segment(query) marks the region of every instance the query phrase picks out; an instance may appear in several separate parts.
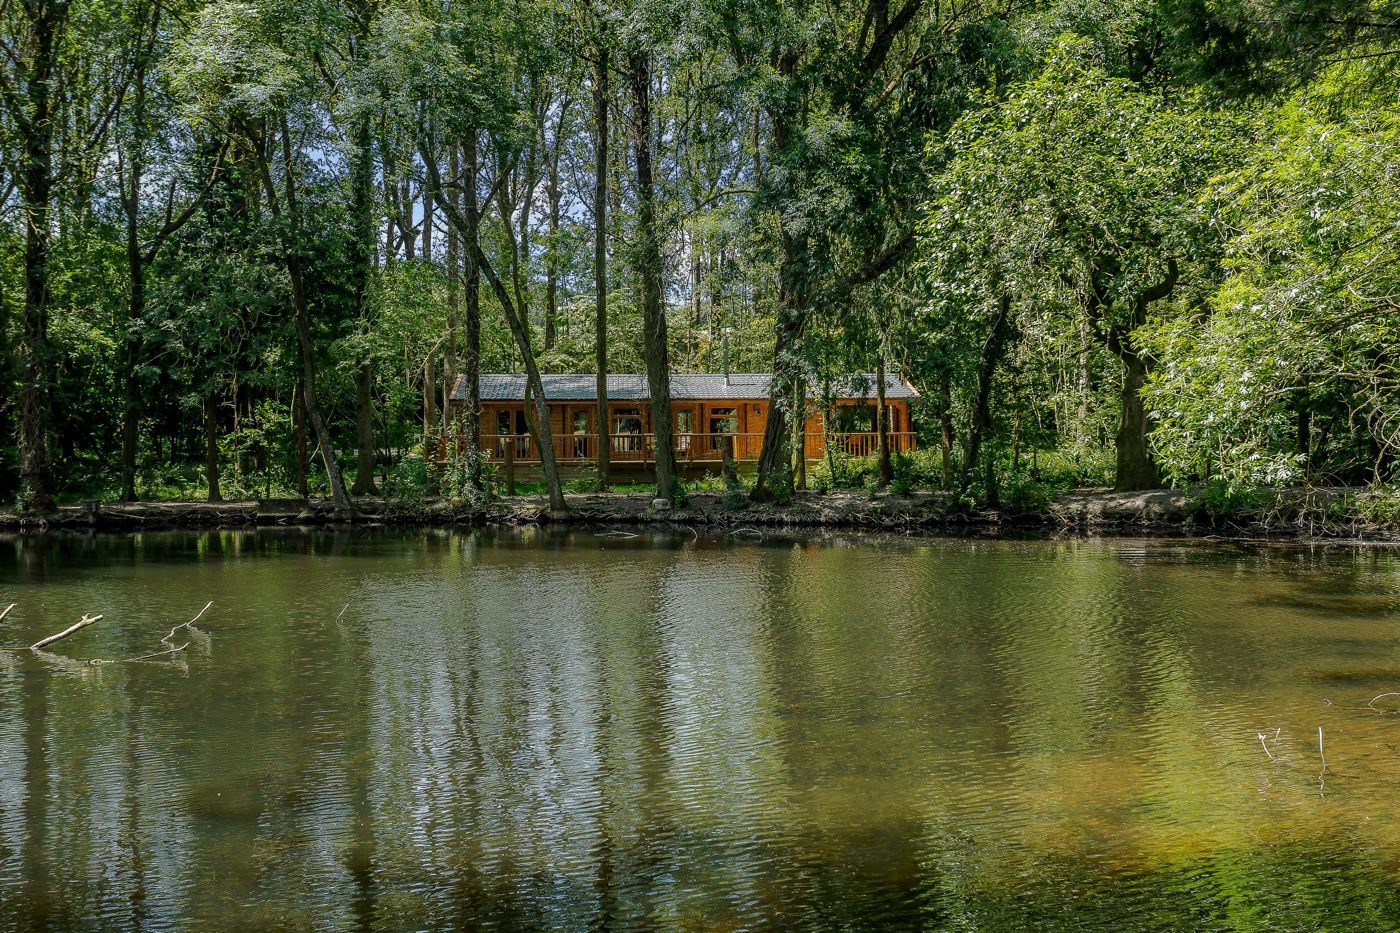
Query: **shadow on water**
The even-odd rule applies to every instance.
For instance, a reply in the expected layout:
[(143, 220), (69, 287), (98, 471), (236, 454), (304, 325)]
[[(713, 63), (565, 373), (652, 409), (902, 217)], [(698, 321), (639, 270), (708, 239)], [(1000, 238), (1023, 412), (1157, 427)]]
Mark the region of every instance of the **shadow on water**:
[[(1167, 541), (1014, 541), (529, 528), (493, 531), (260, 529), (255, 531), (0, 539), (0, 602), (19, 605), (0, 625), (0, 643), (26, 643), (94, 610), (107, 617), (42, 657), (0, 654), (0, 927), (6, 930), (547, 928), (599, 929), (918, 926), (943, 929), (1382, 929), (1400, 927), (1400, 796), (1392, 789), (1400, 717), (1364, 708), (1373, 691), (1400, 690), (1393, 559), (1345, 552), (1273, 551)], [(197, 644), (179, 664), (87, 665), (89, 658), (131, 657), (212, 598)], [(1322, 781), (1318, 729), (1325, 731), (1328, 771)]]

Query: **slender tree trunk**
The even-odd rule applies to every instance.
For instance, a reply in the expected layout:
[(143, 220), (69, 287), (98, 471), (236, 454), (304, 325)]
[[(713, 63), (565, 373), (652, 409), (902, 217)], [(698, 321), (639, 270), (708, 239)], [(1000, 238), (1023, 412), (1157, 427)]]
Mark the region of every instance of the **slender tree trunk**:
[(423, 391), (422, 434), (423, 460), (429, 493), (434, 496), (439, 493), (436, 438), (438, 433), (438, 415), (436, 407), (437, 386), (436, 357), (437, 351), (435, 347), (425, 358), (423, 372)]
[(467, 438), (468, 470), (467, 482), (472, 494), (481, 493), (481, 477), (479, 449), (481, 403), (480, 396), (480, 272), (475, 252), (471, 245), (479, 240), (480, 211), (477, 192), (478, 157), (477, 152), (477, 132), (473, 129), (467, 132), (463, 146), (462, 176), (464, 229), (460, 232), (463, 242), (464, 302), (465, 336), (464, 360), (467, 394), (463, 414), (463, 431)]
[[(367, 327), (369, 315), (369, 285), (373, 270), (373, 245), (375, 230), (372, 146), (373, 140), (371, 121), (367, 115), (361, 115), (356, 127), (355, 146), (351, 167), (351, 210), (353, 227), (352, 256), (353, 293), (361, 327)], [(368, 363), (362, 363), (355, 372), (357, 470), (351, 494), (356, 496), (377, 495), (374, 479), (375, 455), (373, 397), (373, 373)]]
[[(136, 212), (134, 206), (128, 208), (127, 233), (127, 248), (130, 291), (127, 310), (127, 320), (121, 337), (123, 350), (121, 380), (122, 401), (121, 416), (121, 501), (135, 501), (136, 493), (134, 484), (136, 468), (138, 388), (135, 374), (138, 362), (138, 340), (133, 331), (134, 325), (144, 317), (145, 265), (139, 244)], [(133, 166), (131, 200), (138, 196), (140, 180), (137, 170)]]
[(219, 485), (219, 462), (217, 440), (217, 397), (212, 390), (204, 403), (204, 426), (206, 469), (208, 484), (208, 501), (213, 502), (222, 501)]
[(19, 447), (21, 474), (26, 509), (40, 513), (53, 512), (48, 434), (52, 416), (51, 403), (53, 350), (49, 340), (50, 262), (51, 243), (49, 229), (53, 182), (52, 173), (54, 74), (58, 58), (58, 40), (68, 12), (68, 3), (29, 4), (20, 15), (28, 17), (33, 50), (27, 84), (28, 110), (18, 136), (24, 159), (19, 179), (25, 226), (24, 278), (25, 298), (18, 356), (19, 390)]
[(599, 43), (593, 70), (593, 101), (595, 136), (594, 219), (595, 326), (596, 400), (595, 427), (597, 437), (597, 469), (599, 488), (606, 491), (610, 480), (610, 443), (607, 371), (608, 258), (607, 253), (607, 226), (609, 150), (609, 55), (605, 44)]
[[(300, 253), (303, 232), (294, 178), (295, 163), (292, 155), (291, 136), (286, 117), (284, 113), (280, 117), (284, 194), (286, 198), (287, 240), (284, 246), (284, 262), (288, 273), (302, 368), (301, 378), (305, 410), (321, 452), (331, 488), (334, 510), (347, 518), (351, 513), (351, 505), (336, 456), (333, 440), (318, 405), (315, 386), (316, 378), (315, 346), (310, 324), (310, 313)], [(264, 146), (260, 146), (259, 166), (267, 193), (269, 207), (276, 216), (282, 214)]]
[[(509, 292), (485, 255), (478, 239), (470, 239), (464, 236), (464, 247), (473, 253), (479, 268), (500, 304), (523, 361), (527, 380), (527, 396), (534, 399), (536, 419), (543, 427), (538, 436), (541, 464), (552, 510), (563, 513), (567, 508), (560, 482), (550, 426), (548, 405), (536, 361), (525, 324)], [(445, 196), (436, 165), (424, 154), (430, 184), (439, 209), (443, 211), (449, 222), (457, 225), (464, 233), (468, 226), (467, 220)]]
[(298, 492), (304, 498), (309, 495), (307, 472), (308, 465), (306, 423), (302, 392), (298, 383), (294, 392), (293, 405), (295, 417)]
[(546, 258), (545, 350), (553, 349), (557, 338), (558, 296), (558, 286), (560, 270), (559, 250), (557, 240), (560, 221), (561, 201), (562, 193), (556, 178), (551, 183), (549, 193), (549, 210), (548, 217), (549, 247)]
[(878, 488), (884, 490), (893, 479), (893, 474), (889, 435), (888, 414), (886, 406), (885, 385), (886, 374), (883, 345), (877, 357), (877, 397), (877, 413), (876, 422), (877, 440)]
[(638, 276), (641, 286), (644, 348), (651, 408), (658, 498), (673, 501), (678, 491), (672, 425), (666, 319), (662, 293), (662, 261), (660, 237), (656, 213), (651, 141), (652, 121), (650, 101), (651, 63), (646, 53), (634, 51), (628, 56), (632, 98), (632, 115), (638, 208)]
[(1296, 414), (1296, 431), (1297, 451), (1303, 465), (1304, 477), (1305, 482), (1310, 482), (1312, 478), (1311, 410), (1306, 406), (1306, 401), (1301, 401)]
[(549, 425), (549, 410), (537, 364), (523, 320), (518, 313), (510, 295), (481, 250), (479, 243), (469, 244), (476, 252), (481, 271), (501, 305), (523, 361), (527, 380), (527, 393), (534, 398), (536, 422), (545, 429), (538, 431), (538, 439), (542, 469), (552, 509), (559, 512), (566, 510), (567, 505), (563, 497)]
[[(1011, 298), (1004, 294), (999, 300), (997, 309), (994, 313), (979, 356), (976, 393), (973, 402), (962, 470), (964, 484), (970, 479), (977, 466), (984, 438), (992, 423), (990, 406), (991, 394), (996, 370), (1004, 356), (1011, 328), (1010, 313)], [(988, 495), (994, 495), (996, 490), (988, 489)]]
[[(432, 250), (434, 215), (433, 198), (424, 185), (421, 195), (423, 215), (421, 237), (421, 258), (426, 261), (431, 261), (433, 257)], [(429, 143), (429, 148), (435, 158), (437, 153), (434, 135), (430, 126), (427, 132)]]
[(1089, 328), (1087, 322), (1081, 321), (1079, 329), (1080, 350), (1076, 355), (1076, 383), (1077, 397), (1075, 434), (1081, 443), (1088, 440), (1088, 421), (1090, 397), (1090, 381)]
[[(454, 391), (458, 372), (457, 345), (460, 322), (461, 256), (456, 229), (450, 224), (446, 224), (447, 303), (448, 307), (444, 359), (445, 367), (441, 406), (444, 436), (450, 431), (451, 398)], [(460, 160), (457, 146), (452, 144), (449, 148), (449, 199), (460, 206), (460, 197), (458, 187), (460, 180)]]
[(355, 372), (357, 471), (351, 494), (355, 496), (378, 496), (374, 476), (376, 457), (373, 414), (373, 374), (369, 365), (363, 364)]
[(144, 310), (145, 267), (139, 237), (139, 203), (143, 184), (145, 117), (145, 51), (138, 51), (135, 64), (133, 104), (133, 125), (137, 140), (128, 150), (126, 172), (119, 172), (119, 182), (126, 222), (126, 248), (130, 290), (125, 325), (122, 329), (121, 398), (121, 499), (128, 502), (136, 500), (135, 485), (137, 430), (137, 388), (135, 374), (137, 363), (137, 341), (133, 332), (136, 322), (142, 319)]
[(945, 371), (940, 378), (940, 391), (939, 408), (942, 486), (946, 490), (952, 488), (953, 478), (952, 452), (954, 444), (954, 429), (952, 415), (952, 398), (951, 379)]

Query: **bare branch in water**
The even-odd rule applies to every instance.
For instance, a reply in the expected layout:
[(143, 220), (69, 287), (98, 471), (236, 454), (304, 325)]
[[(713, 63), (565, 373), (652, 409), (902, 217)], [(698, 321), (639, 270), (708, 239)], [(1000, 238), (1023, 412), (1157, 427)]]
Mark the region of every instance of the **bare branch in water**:
[(1266, 738), (1264, 733), (1257, 733), (1257, 736), (1266, 754), (1271, 761), (1276, 760), (1276, 758), (1269, 749), (1265, 740)]
[(1328, 767), (1323, 744), (1323, 730), (1321, 726), (1318, 727), (1318, 737), (1319, 751), (1322, 762), (1322, 768), (1319, 774), (1319, 789), (1321, 793), (1325, 787), (1325, 775), (1329, 769)]
[(1382, 710), (1374, 706), (1374, 703), (1378, 700), (1383, 698), (1400, 696), (1400, 692), (1386, 692), (1372, 698), (1367, 704), (1368, 707), (1379, 712), (1385, 712), (1391, 710)]
[(29, 650), (38, 650), (73, 634), (82, 629), (99, 621), (104, 617), (100, 614), (94, 615), (85, 614), (80, 621), (59, 633), (47, 637), (29, 646)]
[(10, 603), (0, 614), (0, 620), (2, 620), (16, 607), (17, 603)]
[[(199, 620), (212, 605), (212, 601), (209, 601), (197, 614), (193, 619), (172, 628), (170, 632), (164, 637), (160, 639), (160, 643), (168, 646), (172, 645), (170, 639), (174, 636), (176, 632), (183, 628), (193, 631), (192, 627), (195, 622)], [(176, 650), (182, 650), (189, 645), (187, 644)]]
[(194, 624), (206, 613), (213, 603), (209, 601), (191, 620), (173, 627), (167, 635), (160, 639), (160, 643), (169, 646), (167, 650), (130, 658), (112, 660), (94, 659), (88, 662), (92, 665), (98, 665), (140, 662), (183, 652), (189, 647), (190, 641), (180, 645), (174, 645), (171, 640), (179, 630), (185, 629), (187, 633), (198, 634), (198, 630), (194, 628)]

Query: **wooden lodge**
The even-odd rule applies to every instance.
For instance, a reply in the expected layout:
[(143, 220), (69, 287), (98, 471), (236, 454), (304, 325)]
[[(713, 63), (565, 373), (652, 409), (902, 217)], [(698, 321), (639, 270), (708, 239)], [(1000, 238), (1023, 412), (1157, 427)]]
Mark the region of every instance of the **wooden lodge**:
[[(771, 376), (767, 374), (683, 374), (670, 377), (676, 459), (687, 473), (702, 473), (719, 468), (725, 447), (730, 445), (736, 463), (755, 463), (761, 451)], [(874, 374), (858, 374), (846, 380), (832, 406), (830, 426), (822, 406), (809, 398), (803, 453), (808, 460), (824, 458), (828, 441), (849, 455), (873, 455), (878, 445), (875, 420), (876, 386)], [(521, 374), (483, 374), (480, 378), (481, 411), (479, 449), (500, 463), (539, 464), (539, 453), (525, 420), (525, 377)], [(596, 374), (548, 374), (541, 377), (550, 413), (549, 427), (557, 460), (562, 464), (596, 461), (598, 440)], [(611, 464), (621, 468), (651, 469), (655, 458), (647, 377), (637, 374), (608, 374), (608, 434)], [(905, 453), (916, 446), (908, 404), (918, 393), (898, 376), (886, 375), (885, 394), (891, 450)], [(466, 377), (459, 376), (452, 395), (453, 423), (457, 425), (468, 395)]]

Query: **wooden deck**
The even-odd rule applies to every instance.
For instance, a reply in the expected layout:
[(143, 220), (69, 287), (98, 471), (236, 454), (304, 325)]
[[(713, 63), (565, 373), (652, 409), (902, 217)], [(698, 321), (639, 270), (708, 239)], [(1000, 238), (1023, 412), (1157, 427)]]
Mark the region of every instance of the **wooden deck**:
[[(720, 465), (724, 460), (724, 444), (732, 442), (733, 458), (738, 463), (755, 463), (761, 454), (763, 435), (759, 433), (674, 434), (676, 457), (679, 464)], [(482, 434), (478, 446), (494, 463), (537, 464), (541, 458), (535, 438), (528, 434)], [(828, 434), (808, 434), (804, 444), (806, 459), (814, 461), (824, 457), (828, 440), (842, 454), (852, 456), (873, 456), (878, 450), (878, 434), (874, 432)], [(614, 464), (634, 463), (649, 466), (655, 462), (655, 435), (640, 433), (609, 434), (609, 460)], [(596, 462), (598, 438), (595, 434), (551, 434), (556, 461), (562, 464)], [(888, 432), (890, 448), (893, 453), (906, 453), (916, 448), (915, 432)], [(460, 434), (442, 440), (439, 449), (440, 458), (446, 459), (451, 444), (460, 452), (466, 449), (466, 437)]]

